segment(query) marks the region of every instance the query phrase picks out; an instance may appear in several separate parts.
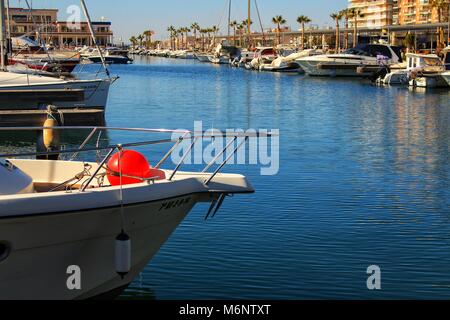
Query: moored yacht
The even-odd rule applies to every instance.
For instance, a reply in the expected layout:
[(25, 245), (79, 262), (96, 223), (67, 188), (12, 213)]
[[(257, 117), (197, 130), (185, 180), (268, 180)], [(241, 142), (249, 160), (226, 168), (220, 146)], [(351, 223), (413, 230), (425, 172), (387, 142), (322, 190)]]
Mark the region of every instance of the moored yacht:
[(398, 68), (398, 65), (394, 65), (389, 68), (389, 72), (382, 78), (379, 79), (378, 82), (385, 85), (407, 85), (419, 87), (444, 87), (448, 86), (447, 81), (441, 75), (446, 71), (443, 63), (439, 56), (432, 54), (420, 54), (408, 53), (406, 56), (406, 61), (403, 68)]
[(103, 53), (103, 58), (99, 52), (97, 48), (87, 54), (84, 55), (85, 59), (86, 59), (94, 63), (102, 63), (102, 57), (107, 64), (128, 64), (134, 61), (128, 55), (128, 50), (122, 50), (115, 48), (106, 48)]
[(382, 44), (366, 44), (348, 50), (343, 53), (337, 54), (327, 54), (301, 58), (296, 60), (307, 74), (313, 76), (351, 76), (358, 77), (367, 76), (370, 74), (358, 73), (357, 68), (364, 66), (375, 66), (381, 64), (388, 65), (401, 62), (402, 61), (400, 48)]
[[(12, 72), (0, 72), (0, 91), (14, 91), (17, 95), (22, 91), (24, 92), (35, 91), (38, 96), (38, 91), (53, 90), (84, 90), (84, 100), (79, 102), (65, 101), (53, 101), (53, 104), (60, 108), (82, 108), (105, 109), (107, 104), (108, 97), (110, 86), (117, 78), (112, 78), (88, 80), (64, 79), (54, 77)], [(26, 104), (18, 106), (10, 106), (14, 108), (27, 108)]]
[[(57, 107), (68, 108), (89, 108), (104, 109), (106, 106), (110, 85), (118, 78), (111, 78), (105, 64), (103, 58), (102, 60), (107, 78), (103, 79), (85, 80), (58, 78), (47, 76), (29, 74), (29, 72), (23, 72), (18, 69), (18, 73), (7, 70), (7, 60), (2, 57), (0, 70), (0, 91), (11, 93), (18, 96), (22, 93), (32, 93), (35, 97), (35, 101), (27, 102), (32, 104), (34, 109), (41, 102), (40, 98), (47, 95), (47, 91), (57, 90), (62, 92), (72, 90), (80, 90), (84, 92), (84, 97), (83, 101), (52, 101)], [(6, 36), (5, 27), (0, 32), (0, 50), (2, 54), (7, 52), (5, 45)], [(98, 43), (92, 29), (91, 22), (84, 1), (81, 0), (81, 4), (86, 14), (92, 37), (94, 43)], [(10, 105), (11, 109), (28, 109), (29, 107), (25, 103), (20, 105)], [(0, 0), (0, 10), (5, 9), (4, 0)], [(36, 68), (45, 68), (45, 62), (40, 62)], [(4, 17), (6, 15), (2, 14), (0, 24), (5, 24)], [(96, 50), (100, 51), (98, 45)], [(31, 70), (28, 65), (26, 67)]]
[(244, 66), (248, 69), (252, 69), (259, 70), (260, 66), (266, 64), (271, 64), (278, 56), (278, 55), (275, 49), (271, 47), (258, 47), (255, 52), (251, 61)]
[(301, 68), (299, 63), (295, 60), (305, 57), (312, 56), (320, 54), (318, 50), (312, 49), (306, 49), (299, 52), (292, 53), (287, 56), (281, 56), (281, 55), (270, 63), (260, 65), (258, 69), (262, 71), (281, 72), (305, 72)]

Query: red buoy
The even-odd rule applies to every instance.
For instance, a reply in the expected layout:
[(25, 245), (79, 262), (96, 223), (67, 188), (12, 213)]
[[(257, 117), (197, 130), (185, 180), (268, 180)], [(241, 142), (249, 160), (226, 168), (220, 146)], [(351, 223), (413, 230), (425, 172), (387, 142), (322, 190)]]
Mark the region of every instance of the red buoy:
[[(107, 178), (112, 186), (119, 186), (120, 184), (125, 185), (141, 183), (146, 179), (153, 178), (156, 180), (160, 180), (165, 179), (165, 173), (162, 171), (157, 169), (151, 168), (146, 158), (139, 152), (132, 150), (124, 150), (113, 155), (109, 161), (107, 167)], [(122, 173), (122, 179), (120, 179), (120, 173)]]

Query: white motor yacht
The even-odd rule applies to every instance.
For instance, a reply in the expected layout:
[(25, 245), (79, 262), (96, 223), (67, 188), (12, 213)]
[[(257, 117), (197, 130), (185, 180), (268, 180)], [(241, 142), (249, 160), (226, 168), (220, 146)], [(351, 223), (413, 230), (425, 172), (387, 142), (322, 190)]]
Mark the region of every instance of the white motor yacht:
[(369, 73), (365, 74), (357, 71), (359, 67), (366, 66), (375, 66), (381, 64), (389, 65), (401, 62), (401, 57), (400, 48), (383, 44), (366, 44), (348, 50), (340, 54), (327, 54), (307, 57), (296, 60), (307, 74), (313, 76), (329, 76), (333, 77), (338, 76), (347, 76), (362, 77), (370, 75)]
[(444, 64), (440, 58), (436, 55), (407, 54), (408, 67), (407, 70), (409, 82), (409, 85), (413, 87), (423, 87), (427, 88), (448, 87), (450, 86), (448, 74), (450, 73), (446, 69)]
[[(0, 299), (84, 299), (109, 295), (118, 295), (136, 278), (191, 210), (199, 202), (212, 203), (204, 219), (213, 218), (229, 195), (253, 193), (254, 189), (243, 175), (219, 173), (229, 160), (222, 161), (216, 170), (208, 172), (212, 164), (217, 162), (217, 158), (201, 172), (183, 172), (179, 170), (184, 159), (172, 170), (160, 168), (183, 140), (192, 146), (185, 155), (192, 149), (199, 136), (205, 137), (205, 133), (183, 132), (180, 139), (173, 140), (174, 145), (156, 166), (151, 166), (142, 155), (130, 149), (170, 143), (172, 139), (142, 141), (126, 144), (101, 147), (88, 147), (97, 133), (104, 132), (108, 128), (92, 128), (91, 132), (79, 148), (43, 153), (2, 154), (0, 165), (0, 272)], [(56, 155), (74, 158), (81, 153), (86, 160), (87, 152), (108, 152), (96, 162), (69, 160), (29, 160), (31, 156)], [(220, 137), (234, 138), (236, 146), (227, 145), (221, 154), (229, 154), (230, 147), (237, 151), (251, 135), (246, 134), (225, 134)], [(176, 131), (162, 130), (113, 128), (107, 130), (134, 131), (142, 133), (171, 134)], [(80, 271), (79, 287), (73, 287), (71, 276), (75, 269)], [(26, 128), (29, 130), (52, 130), (73, 130), (77, 128), (54, 128)], [(209, 139), (219, 135), (208, 135)]]
[(382, 84), (389, 85), (408, 85), (414, 87), (426, 87), (430, 88), (435, 87), (446, 87), (450, 86), (448, 82), (447, 73), (445, 66), (440, 57), (434, 54), (418, 54), (408, 53), (406, 56), (406, 63), (404, 69), (394, 69), (383, 77), (385, 78), (379, 80)]
[[(107, 64), (128, 64), (134, 61), (128, 55), (128, 50), (124, 50), (117, 48), (107, 48), (103, 50), (103, 58)], [(102, 57), (100, 54), (98, 49), (93, 49), (92, 51), (89, 50), (82, 53), (83, 58), (93, 63), (102, 63)]]
[(271, 64), (274, 60), (278, 58), (278, 55), (275, 49), (271, 47), (258, 47), (255, 52), (254, 57), (250, 62), (246, 64), (246, 68), (249, 69), (259, 70), (260, 66), (266, 64)]
[(280, 56), (274, 60), (270, 63), (260, 65), (259, 68), (260, 71), (283, 72), (297, 72), (304, 73), (303, 69), (301, 69), (300, 64), (295, 60), (305, 57), (317, 55), (322, 53), (314, 49), (308, 49), (293, 53), (287, 56)]
[(0, 91), (13, 91), (17, 93), (21, 91), (56, 90), (84, 90), (84, 100), (75, 102), (67, 101), (53, 101), (53, 104), (60, 108), (89, 108), (102, 109), (106, 108), (110, 85), (118, 78), (105, 79), (83, 80), (64, 79), (47, 76), (35, 75), (23, 73), (5, 72), (0, 72)]

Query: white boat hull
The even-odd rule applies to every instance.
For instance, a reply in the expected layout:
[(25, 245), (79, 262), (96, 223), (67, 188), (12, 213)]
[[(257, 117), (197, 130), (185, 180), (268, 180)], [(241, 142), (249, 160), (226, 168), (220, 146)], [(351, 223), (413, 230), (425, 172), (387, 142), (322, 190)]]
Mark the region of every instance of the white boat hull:
[(316, 61), (302, 60), (296, 60), (296, 62), (300, 64), (301, 68), (303, 69), (305, 73), (311, 76), (316, 76), (339, 77), (362, 77), (370, 75), (369, 73), (366, 74), (357, 72), (357, 68), (362, 64), (349, 64), (347, 63), (331, 62), (339, 67), (330, 69), (326, 68), (321, 68), (320, 65), (328, 63), (325, 61)]
[(210, 62), (209, 56), (207, 55), (202, 55), (196, 54), (195, 57), (201, 62)]
[[(132, 267), (130, 272), (123, 280), (115, 271), (115, 253), (114, 249), (115, 239), (121, 230), (120, 207), (73, 212), (43, 216), (5, 219), (0, 219), (0, 240), (7, 239), (13, 246), (14, 253), (0, 265), (0, 300), (13, 299), (82, 299), (95, 297), (127, 286), (149, 262), (195, 204), (196, 196), (189, 195), (175, 198), (170, 200), (184, 204), (161, 210), (167, 200), (125, 207), (125, 229), (131, 240)], [(67, 281), (70, 275), (66, 273), (69, 266), (78, 265), (81, 270), (81, 290), (68, 290)]]
[(224, 56), (218, 57), (209, 56), (209, 61), (214, 64), (230, 64), (230, 58), (228, 56)]
[(408, 71), (404, 70), (398, 70), (387, 74), (382, 81), (382, 84), (387, 85), (407, 85), (409, 81), (409, 76)]
[(60, 108), (95, 108), (104, 109), (107, 104), (108, 97), (111, 80), (107, 79), (85, 80), (64, 81), (56, 78), (54, 79), (47, 77), (40, 77), (35, 75), (17, 74), (13, 74), (9, 79), (0, 79), (0, 90), (28, 91), (31, 90), (45, 90), (78, 89), (84, 90), (84, 101), (74, 102), (54, 101), (53, 104)]
[[(74, 177), (88, 165), (92, 173), (98, 168), (98, 164), (70, 161), (22, 160), (9, 160), (20, 172), (32, 178), (36, 192), (13, 194), (0, 190), (0, 296), (0, 300), (22, 299), (86, 299), (113, 292), (120, 293), (143, 269), (190, 211), (196, 203), (217, 201), (219, 195), (254, 192), (254, 190), (242, 175), (218, 174), (207, 186), (205, 182), (211, 174), (178, 172), (171, 181), (166, 180), (122, 186), (123, 190), (118, 186), (101, 186), (94, 183), (84, 191), (79, 190), (47, 192), (52, 188)], [(131, 237), (131, 271), (122, 279), (116, 272), (115, 257), (115, 239), (123, 229)], [(70, 290), (66, 283), (71, 275), (66, 272), (72, 265), (81, 269), (80, 290)], [(172, 171), (165, 171), (167, 177), (171, 175)], [(27, 183), (20, 183), (20, 190)], [(123, 220), (121, 212), (123, 203)]]
[(409, 85), (413, 87), (426, 88), (443, 88), (450, 87), (450, 81), (447, 77), (440, 75), (442, 74), (438, 74), (434, 76), (418, 77), (409, 81)]

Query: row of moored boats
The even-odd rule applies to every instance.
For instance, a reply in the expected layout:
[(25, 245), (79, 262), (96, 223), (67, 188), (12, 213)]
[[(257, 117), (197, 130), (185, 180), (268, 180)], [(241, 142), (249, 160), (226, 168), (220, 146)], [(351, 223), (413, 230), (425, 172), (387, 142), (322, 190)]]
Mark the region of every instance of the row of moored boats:
[(289, 50), (270, 47), (258, 47), (253, 50), (241, 49), (234, 46), (219, 44), (213, 52), (202, 52), (195, 50), (172, 50), (164, 49), (148, 50), (141, 48), (130, 50), (131, 54), (183, 59), (195, 59), (202, 63), (224, 64), (236, 67), (242, 67), (250, 70), (297, 73), (305, 73), (311, 76), (320, 76), (337, 77), (341, 76), (367, 78), (379, 84), (386, 85), (402, 85), (420, 87), (450, 87), (450, 47), (443, 49), (440, 56), (433, 54), (410, 53), (402, 54), (401, 47), (378, 43), (372, 44), (363, 44), (339, 53), (329, 54), (319, 49)]

